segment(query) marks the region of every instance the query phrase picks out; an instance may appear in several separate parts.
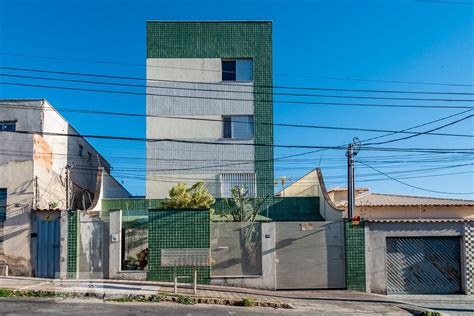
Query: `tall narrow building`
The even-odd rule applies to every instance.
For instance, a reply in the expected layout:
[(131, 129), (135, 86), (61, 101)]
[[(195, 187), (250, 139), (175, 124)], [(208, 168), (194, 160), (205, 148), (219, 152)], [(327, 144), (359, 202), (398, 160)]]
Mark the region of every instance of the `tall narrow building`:
[(216, 197), (229, 197), (232, 186), (246, 185), (250, 196), (260, 196), (273, 195), (273, 146), (272, 53), (272, 23), (267, 21), (184, 22), (148, 21), (147, 26), (147, 138), (160, 140), (147, 143), (147, 169), (146, 198), (167, 198), (169, 189), (177, 183), (193, 184), (201, 180), (205, 181), (211, 193)]

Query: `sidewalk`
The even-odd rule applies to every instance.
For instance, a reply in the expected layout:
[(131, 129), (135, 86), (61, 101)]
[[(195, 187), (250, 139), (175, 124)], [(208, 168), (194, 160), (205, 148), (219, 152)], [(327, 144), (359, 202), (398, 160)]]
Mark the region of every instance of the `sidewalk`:
[[(409, 315), (426, 310), (409, 304), (395, 302), (383, 296), (366, 293), (338, 290), (325, 290), (271, 291), (243, 288), (202, 285), (198, 286), (197, 295), (193, 295), (193, 290), (188, 286), (182, 285), (178, 290), (179, 294), (196, 298), (241, 301), (245, 298), (270, 304), (289, 304), (294, 308), (287, 313), (312, 312), (319, 314), (374, 314)], [(150, 295), (164, 293), (173, 294), (173, 284), (164, 282), (123, 281), (119, 280), (60, 280), (13, 277), (0, 277), (0, 288), (6, 288), (20, 290), (30, 290), (55, 291), (77, 293), (91, 293), (95, 296), (102, 299), (122, 297), (129, 295)]]

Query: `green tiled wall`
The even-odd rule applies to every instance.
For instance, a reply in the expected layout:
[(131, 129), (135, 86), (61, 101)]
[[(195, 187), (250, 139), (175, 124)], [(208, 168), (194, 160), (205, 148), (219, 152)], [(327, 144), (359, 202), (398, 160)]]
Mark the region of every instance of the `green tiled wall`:
[(272, 77), (272, 22), (168, 22), (148, 21), (147, 26), (147, 58), (252, 58), (254, 63), (254, 119), (255, 143), (265, 145), (255, 147), (255, 168), (258, 196), (263, 197), (269, 194), (273, 195), (274, 186), (273, 163), (273, 116)]
[[(161, 267), (161, 248), (210, 248), (210, 215), (209, 210), (197, 209), (156, 209), (149, 211), (148, 235), (149, 255), (149, 266), (148, 279), (159, 281), (173, 281), (173, 267)], [(200, 267), (198, 270), (198, 282), (206, 284), (210, 282), (210, 267)], [(178, 276), (187, 276), (192, 277), (192, 268), (188, 267), (179, 267), (177, 270)], [(188, 282), (193, 279), (184, 281)]]
[[(324, 220), (319, 211), (319, 197), (275, 197), (270, 200), (268, 212), (269, 217), (274, 221), (320, 221)], [(267, 216), (264, 212), (262, 215)]]
[[(274, 221), (319, 221), (323, 219), (319, 211), (319, 197), (270, 197), (267, 202), (268, 213), (266, 207), (261, 211), (260, 215), (267, 216)], [(162, 200), (156, 199), (111, 199), (102, 201), (102, 212), (101, 216), (104, 221), (108, 221), (108, 212), (112, 209), (121, 209), (124, 227), (125, 229), (128, 222), (137, 222), (147, 221), (148, 217), (148, 210), (158, 208)], [(212, 207), (216, 214), (221, 214), (225, 207), (224, 199), (218, 198)]]
[(79, 228), (79, 217), (77, 211), (72, 211), (74, 212), (69, 213), (68, 223), (67, 258), (67, 274), (68, 278), (74, 278), (77, 276), (78, 264)]
[(358, 225), (353, 225), (351, 221), (345, 221), (345, 249), (346, 271), (346, 286), (348, 290), (361, 291), (366, 291), (366, 275), (365, 252), (365, 224), (362, 220)]

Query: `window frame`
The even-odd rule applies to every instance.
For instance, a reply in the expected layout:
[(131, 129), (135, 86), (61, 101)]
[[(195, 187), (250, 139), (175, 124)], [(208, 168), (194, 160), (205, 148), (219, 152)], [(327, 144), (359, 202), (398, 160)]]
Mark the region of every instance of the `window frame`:
[[(221, 59), (221, 81), (224, 82), (253, 82), (254, 80), (254, 62), (253, 58), (225, 58)], [(239, 75), (239, 61), (250, 61), (251, 63), (251, 79), (238, 79)], [(233, 72), (228, 70), (224, 70), (224, 63), (228, 63), (229, 62), (233, 62), (234, 64), (235, 73), (234, 74), (233, 79), (225, 79), (224, 77), (224, 73)]]
[[(254, 115), (251, 115), (243, 114), (241, 115), (222, 115), (222, 139), (227, 140), (253, 140), (255, 137), (254, 119)], [(238, 126), (242, 124), (247, 124), (251, 125), (251, 137), (249, 138), (235, 137), (234, 134), (234, 124)], [(234, 117), (244, 117), (251, 118), (248, 123), (238, 122), (233, 122), (232, 118), (236, 118)], [(226, 129), (226, 123), (230, 123), (230, 129)], [(231, 133), (230, 134), (230, 137), (226, 137), (227, 132)]]

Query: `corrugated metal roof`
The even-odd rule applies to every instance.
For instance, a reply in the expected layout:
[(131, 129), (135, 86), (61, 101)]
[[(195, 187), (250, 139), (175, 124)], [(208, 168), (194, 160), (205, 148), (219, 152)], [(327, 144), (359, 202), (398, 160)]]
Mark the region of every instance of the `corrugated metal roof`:
[(449, 199), (441, 198), (423, 197), (415, 196), (395, 195), (385, 194), (371, 193), (367, 193), (369, 194), (364, 194), (356, 198), (356, 206), (425, 206), (474, 206), (474, 200)]

